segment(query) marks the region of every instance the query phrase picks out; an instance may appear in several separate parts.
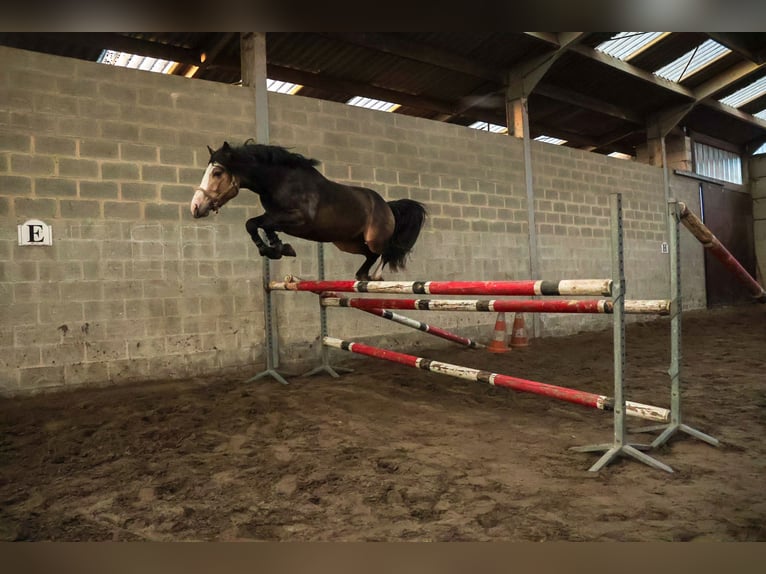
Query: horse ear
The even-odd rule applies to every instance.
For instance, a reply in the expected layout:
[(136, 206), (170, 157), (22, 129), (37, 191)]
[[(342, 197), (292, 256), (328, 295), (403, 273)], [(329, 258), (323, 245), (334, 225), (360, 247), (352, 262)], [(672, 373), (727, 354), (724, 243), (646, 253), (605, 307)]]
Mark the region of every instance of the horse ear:
[(213, 156), (214, 150), (208, 145), (206, 146), (208, 150), (211, 157)]
[(223, 150), (227, 150), (231, 149), (229, 143), (226, 141), (224, 141), (222, 148)]

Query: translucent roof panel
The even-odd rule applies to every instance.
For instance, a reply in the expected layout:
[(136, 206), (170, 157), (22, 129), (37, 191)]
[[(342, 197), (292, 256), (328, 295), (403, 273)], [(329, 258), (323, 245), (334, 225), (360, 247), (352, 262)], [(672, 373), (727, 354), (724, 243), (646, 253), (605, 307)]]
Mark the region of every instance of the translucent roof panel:
[(762, 144), (756, 151), (755, 149), (754, 155), (757, 155), (766, 154), (766, 143)]
[(109, 50), (103, 50), (96, 62), (116, 66), (168, 74), (177, 64), (176, 62), (167, 60), (141, 56), (128, 53)]
[(761, 111), (753, 115), (756, 117), (763, 120), (766, 120), (766, 109), (765, 109)]
[(753, 100), (766, 94), (766, 75), (745, 87), (724, 98), (718, 100), (722, 103), (737, 108)]
[(538, 141), (555, 145), (562, 145), (568, 141), (566, 140), (543, 135), (542, 135), (535, 138), (534, 139)]
[(287, 94), (295, 94), (304, 86), (297, 84), (270, 79), (267, 79), (267, 90), (278, 93)]
[(506, 133), (508, 129), (504, 126), (489, 123), (481, 121), (477, 121), (467, 127), (475, 129), (493, 132), (494, 133)]
[(596, 46), (596, 50), (621, 60), (626, 61), (633, 57), (668, 34), (668, 32), (620, 32), (607, 41)]
[(672, 62), (654, 72), (655, 75), (674, 82), (679, 82), (699, 71), (713, 62), (731, 52), (731, 50), (711, 39), (709, 39)]
[(345, 102), (349, 105), (371, 109), (380, 111), (391, 112), (402, 106), (399, 104), (363, 97), (357, 96)]

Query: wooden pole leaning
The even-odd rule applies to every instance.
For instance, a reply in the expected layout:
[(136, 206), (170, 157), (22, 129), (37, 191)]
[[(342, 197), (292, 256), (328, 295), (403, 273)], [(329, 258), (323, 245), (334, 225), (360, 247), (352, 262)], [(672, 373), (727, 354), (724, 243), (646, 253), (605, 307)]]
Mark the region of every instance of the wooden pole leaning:
[(731, 272), (734, 276), (749, 292), (755, 301), (766, 304), (766, 290), (750, 274), (702, 221), (682, 202), (678, 202), (680, 221), (703, 246), (707, 250)]
[(580, 452), (591, 452), (606, 451), (602, 456), (588, 471), (596, 472), (620, 456), (629, 456), (654, 468), (672, 473), (672, 468), (641, 451), (650, 449), (650, 445), (635, 445), (627, 444), (625, 438), (625, 422), (626, 402), (624, 396), (625, 330), (624, 314), (625, 302), (624, 298), (625, 290), (622, 217), (622, 194), (614, 194), (610, 196), (611, 218), (612, 268), (613, 275), (612, 286), (612, 299), (614, 303), (613, 316), (614, 372), (614, 404), (613, 408), (614, 428), (612, 443), (571, 447), (571, 449)]

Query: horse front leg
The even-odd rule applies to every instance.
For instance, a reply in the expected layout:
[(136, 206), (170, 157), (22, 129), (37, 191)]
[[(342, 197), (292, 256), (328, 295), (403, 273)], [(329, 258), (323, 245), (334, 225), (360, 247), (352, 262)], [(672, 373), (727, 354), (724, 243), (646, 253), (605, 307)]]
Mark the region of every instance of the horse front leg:
[[(280, 259), (283, 254), (283, 247), (277, 236), (272, 226), (265, 227), (266, 214), (249, 219), (246, 223), (246, 229), (254, 243), (257, 247), (261, 256), (265, 256), (271, 259)], [(269, 245), (264, 242), (260, 235), (259, 229), (263, 228), (269, 241)], [(294, 255), (292, 248), (290, 249)]]
[(283, 256), (289, 256), (294, 257), (298, 255), (290, 244), (284, 243), (278, 238), (275, 230), (266, 228), (264, 231), (271, 247), (279, 252)]

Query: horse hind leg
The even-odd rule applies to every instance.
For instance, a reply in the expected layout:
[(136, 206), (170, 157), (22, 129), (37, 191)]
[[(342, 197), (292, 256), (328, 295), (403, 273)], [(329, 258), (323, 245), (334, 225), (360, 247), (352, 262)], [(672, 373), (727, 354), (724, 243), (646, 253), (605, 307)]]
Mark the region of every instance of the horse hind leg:
[(380, 263), (378, 254), (372, 253), (370, 252), (366, 257), (365, 261), (356, 272), (355, 277), (357, 281), (361, 281), (380, 280), (380, 277), (376, 278), (374, 273), (370, 276), (369, 272), (374, 263), (378, 260), (378, 264), (376, 267), (376, 272), (379, 271)]
[(370, 273), (370, 280), (375, 281), (383, 281), (382, 270), (385, 264), (382, 258), (383, 257), (379, 257), (376, 262), (374, 267)]

